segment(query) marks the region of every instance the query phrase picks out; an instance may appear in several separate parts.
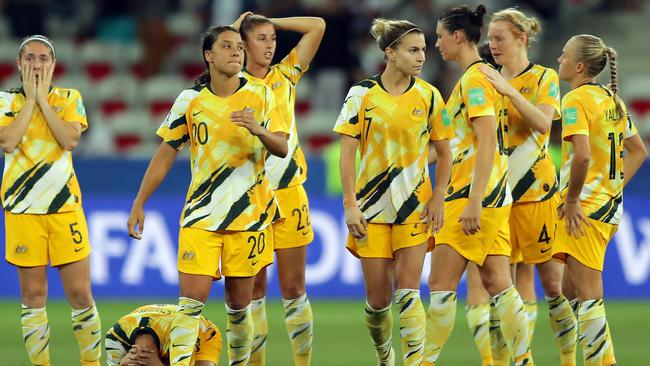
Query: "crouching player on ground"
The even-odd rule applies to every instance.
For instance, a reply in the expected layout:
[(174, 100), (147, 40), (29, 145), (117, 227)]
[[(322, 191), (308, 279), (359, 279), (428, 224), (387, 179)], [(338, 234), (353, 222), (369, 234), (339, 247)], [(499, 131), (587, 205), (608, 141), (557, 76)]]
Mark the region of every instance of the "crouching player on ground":
[[(107, 333), (105, 339), (105, 345), (107, 357), (107, 365), (111, 366), (118, 365), (122, 366), (141, 365), (169, 365), (169, 351), (171, 339), (170, 334), (172, 324), (176, 311), (176, 305), (146, 305), (136, 309), (118, 320)], [(196, 342), (190, 365), (199, 366), (218, 366), (222, 345), (221, 334), (217, 326), (201, 315), (199, 321), (199, 335)]]

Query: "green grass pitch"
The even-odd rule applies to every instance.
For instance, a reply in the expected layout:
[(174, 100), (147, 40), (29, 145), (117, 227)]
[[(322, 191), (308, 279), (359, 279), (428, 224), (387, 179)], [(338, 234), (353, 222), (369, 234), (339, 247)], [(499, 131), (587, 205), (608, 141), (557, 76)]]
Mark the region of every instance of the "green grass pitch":
[[(353, 301), (339, 301), (312, 299), (312, 305), (315, 318), (313, 366), (371, 366), (376, 365), (374, 354), (363, 320), (363, 300)], [(641, 302), (620, 302), (608, 301), (607, 306), (608, 319), (611, 324), (618, 364), (625, 366), (640, 366), (650, 365), (650, 342), (648, 332), (650, 321), (650, 304)], [(53, 366), (79, 365), (77, 347), (71, 330), (69, 305), (60, 301), (51, 301), (47, 307), (51, 328), (51, 340), (50, 351)], [(21, 339), (19, 319), (20, 305), (18, 301), (2, 300), (0, 304), (0, 365), (20, 366), (29, 364)], [(439, 365), (445, 366), (460, 365), (480, 365), (480, 359), (467, 328), (463, 307), (459, 304), (456, 324), (453, 333), (440, 358)], [(284, 327), (283, 314), (280, 302), (272, 301), (267, 306), (270, 332), (267, 347), (267, 366), (292, 366), (291, 352)], [(538, 320), (533, 342), (533, 352), (536, 365), (559, 365), (559, 359), (551, 332), (545, 304), (540, 303)], [(103, 300), (98, 302), (104, 331), (110, 327), (120, 316), (141, 305), (158, 301), (111, 301)], [(208, 303), (204, 314), (218, 325), (225, 334), (224, 307), (222, 299), (213, 299)], [(394, 344), (399, 354), (399, 337), (397, 319), (395, 317)], [(220, 365), (227, 365), (224, 351)]]

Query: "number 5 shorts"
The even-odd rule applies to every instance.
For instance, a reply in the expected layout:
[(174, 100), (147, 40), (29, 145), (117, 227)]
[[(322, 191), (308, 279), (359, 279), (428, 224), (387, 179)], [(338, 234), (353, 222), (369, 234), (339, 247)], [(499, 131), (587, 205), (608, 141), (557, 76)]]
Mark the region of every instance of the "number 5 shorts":
[(274, 241), (274, 249), (288, 249), (306, 246), (314, 240), (314, 234), (311, 223), (308, 198), (304, 188), (301, 184), (296, 186), (273, 191), (285, 219), (272, 224)]
[(228, 277), (251, 277), (256, 275), (260, 270), (273, 263), (273, 232), (270, 225), (261, 231), (239, 231), (217, 232), (194, 228), (181, 227), (179, 234), (178, 269), (181, 273), (212, 276), (216, 280), (220, 279), (222, 275)]
[(15, 214), (5, 211), (5, 257), (8, 262), (17, 266), (26, 267), (43, 266), (49, 264), (54, 267), (79, 261), (87, 257), (91, 250), (88, 237), (88, 231), (84, 211), (80, 207), (78, 210), (66, 212), (49, 214)]

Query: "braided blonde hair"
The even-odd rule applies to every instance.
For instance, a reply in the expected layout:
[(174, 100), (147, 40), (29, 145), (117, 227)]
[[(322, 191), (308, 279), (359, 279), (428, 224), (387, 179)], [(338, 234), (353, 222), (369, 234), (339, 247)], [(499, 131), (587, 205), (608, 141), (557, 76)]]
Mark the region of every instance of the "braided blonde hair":
[(624, 118), (624, 110), (623, 103), (618, 94), (617, 63), (617, 53), (613, 48), (606, 46), (604, 42), (598, 37), (591, 35), (578, 35), (571, 38), (576, 44), (576, 61), (583, 63), (587, 68), (587, 74), (593, 78), (600, 74), (607, 64), (609, 64), (611, 81), (610, 85), (618, 114), (620, 120)]

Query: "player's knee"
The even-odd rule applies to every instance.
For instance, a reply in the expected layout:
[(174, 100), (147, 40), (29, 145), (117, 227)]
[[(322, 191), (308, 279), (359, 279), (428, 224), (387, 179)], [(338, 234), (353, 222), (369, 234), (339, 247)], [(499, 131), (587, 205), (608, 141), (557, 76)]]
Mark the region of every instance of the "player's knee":
[(549, 278), (542, 278), (540, 280), (546, 296), (551, 297), (556, 297), (561, 295), (562, 293), (561, 283), (561, 279)]
[(79, 287), (81, 288), (76, 288), (69, 291), (68, 296), (68, 300), (71, 306), (76, 309), (80, 309), (87, 308), (93, 305), (93, 299), (91, 291), (89, 288)]
[(23, 289), (22, 298), (23, 304), (31, 308), (37, 308), (44, 307), (46, 304), (47, 294), (47, 290), (45, 286), (36, 286), (38, 287), (25, 288)]
[(282, 284), (281, 289), (282, 295), (284, 299), (293, 299), (297, 298), (301, 296), (305, 293), (305, 287), (300, 284), (296, 282), (297, 283)]
[(386, 308), (391, 304), (392, 294), (389, 289), (377, 289), (373, 291), (371, 290), (367, 290), (367, 302), (372, 308), (377, 310)]

